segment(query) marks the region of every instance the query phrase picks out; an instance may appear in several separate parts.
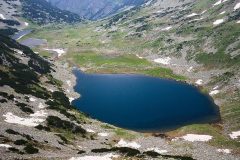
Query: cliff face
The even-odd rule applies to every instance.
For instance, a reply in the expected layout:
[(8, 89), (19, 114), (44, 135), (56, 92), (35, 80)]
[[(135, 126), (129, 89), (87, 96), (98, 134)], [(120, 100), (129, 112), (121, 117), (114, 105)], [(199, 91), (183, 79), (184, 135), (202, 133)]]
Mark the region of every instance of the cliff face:
[(81, 2), (77, 0), (70, 0), (72, 1), (66, 0), (48, 0), (52, 5), (57, 7), (63, 10), (66, 10), (75, 13), (88, 19), (92, 19), (94, 20), (108, 16), (115, 13), (124, 8), (130, 6), (137, 6), (142, 4), (147, 0), (132, 0), (134, 1), (126, 0), (82, 0)]

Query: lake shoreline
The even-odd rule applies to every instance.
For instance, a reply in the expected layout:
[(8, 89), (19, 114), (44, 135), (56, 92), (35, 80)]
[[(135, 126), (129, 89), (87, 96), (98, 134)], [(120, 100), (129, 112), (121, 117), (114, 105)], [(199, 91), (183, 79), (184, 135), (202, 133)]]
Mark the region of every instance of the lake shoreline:
[[(154, 77), (138, 74), (86, 74), (86, 73), (74, 68), (73, 73), (76, 76), (78, 74), (77, 78), (77, 82), (82, 84), (83, 85), (84, 85), (83, 81), (79, 82), (79, 76), (83, 76), (86, 77), (82, 79), (84, 79), (88, 77), (92, 79), (92, 77), (99, 78), (108, 77), (114, 80), (114, 84), (115, 83), (117, 83), (115, 81), (119, 81), (118, 84), (122, 86), (122, 82), (123, 84), (125, 83), (120, 81), (124, 76), (124, 79), (131, 79), (131, 81), (137, 79), (143, 79), (146, 81), (161, 81), (165, 83), (178, 86), (177, 85), (188, 88), (192, 90), (202, 96), (205, 96), (205, 99), (208, 100), (210, 104), (215, 106), (211, 109), (216, 111), (213, 111), (219, 114), (219, 107), (217, 106), (209, 95), (202, 94), (202, 93), (196, 86), (190, 85), (187, 83), (177, 81), (173, 80), (163, 79), (165, 78)], [(212, 119), (211, 115), (209, 118), (203, 119), (199, 117), (201, 119), (197, 120), (191, 120), (188, 122), (176, 122), (181, 124), (179, 124), (173, 127), (173, 126), (163, 127), (166, 129), (163, 129), (163, 130), (176, 129), (180, 127), (192, 124), (205, 124), (214, 123), (218, 123), (221, 118), (218, 116)], [(145, 94), (145, 92), (140, 91), (140, 92), (135, 89), (140, 90), (136, 88), (135, 88), (133, 93), (137, 92), (137, 94)], [(82, 101), (85, 99), (76, 99), (73, 104), (77, 106), (78, 101)], [(128, 127), (121, 126), (121, 128), (128, 128), (128, 129), (136, 131), (140, 129), (131, 129)], [(83, 110), (84, 109), (78, 109), (80, 110), (90, 115), (91, 115), (90, 113)], [(97, 84), (101, 82), (93, 83), (98, 85), (94, 87), (98, 88), (100, 84)], [(75, 91), (79, 90), (77, 86), (77, 85), (74, 87)], [(124, 99), (126, 98), (130, 98), (129, 96), (125, 97), (119, 96)], [(156, 104), (152, 106), (161, 106), (160, 104)], [(143, 101), (144, 102), (136, 102), (143, 104), (147, 102)], [(106, 120), (108, 118), (104, 118), (105, 119), (104, 123), (105, 122), (109, 123)], [(131, 101), (127, 101), (131, 104), (132, 103), (132, 99)], [(100, 101), (98, 105), (102, 105)], [(158, 129), (154, 129), (156, 133)], [(82, 88), (89, 88), (86, 86)], [(94, 111), (95, 114), (97, 114), (97, 110), (96, 112)], [(151, 82), (150, 82), (146, 84), (151, 84)], [(110, 91), (114, 93), (116, 92), (114, 91)], [(90, 106), (94, 105), (95, 104), (91, 104)], [(137, 82), (137, 80), (135, 84), (136, 86)], [(92, 114), (92, 116), (90, 116), (95, 118)], [(132, 91), (128, 91), (126, 92), (130, 92)], [(185, 114), (189, 116), (191, 115)], [(196, 112), (197, 114), (197, 111), (193, 111)], [(110, 85), (110, 83), (107, 84)], [(163, 87), (163, 88), (167, 89), (164, 87)], [(79, 92), (79, 93), (83, 94), (80, 92)], [(118, 104), (118, 103), (119, 102), (115, 103)], [(131, 117), (130, 114), (129, 117)], [(100, 118), (96, 118), (97, 119), (99, 119)], [(96, 94), (98, 93), (93, 93)], [(121, 103), (123, 102), (122, 100)], [(211, 118), (211, 123), (210, 121)]]

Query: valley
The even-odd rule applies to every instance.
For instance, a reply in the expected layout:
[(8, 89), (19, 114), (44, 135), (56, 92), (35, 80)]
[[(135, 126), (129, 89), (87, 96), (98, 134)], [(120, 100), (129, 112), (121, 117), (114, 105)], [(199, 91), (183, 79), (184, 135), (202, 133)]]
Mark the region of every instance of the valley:
[[(30, 158), (43, 159), (55, 158), (62, 159), (79, 159), (83, 158), (94, 159), (192, 159), (239, 159), (240, 148), (239, 135), (240, 125), (239, 121), (240, 109), (240, 13), (240, 3), (236, 0), (213, 1), (207, 0), (198, 1), (190, 0), (179, 1), (153, 0), (111, 16), (95, 21), (83, 20), (78, 15), (65, 11), (74, 19), (65, 19), (66, 23), (60, 23), (61, 19), (54, 18), (55, 9), (51, 9), (53, 18), (47, 20), (35, 18), (32, 13), (21, 19), (21, 24), (28, 23), (25, 27), (17, 27), (18, 31), (23, 29), (33, 31), (24, 36), (16, 38), (18, 43), (1, 35), (1, 64), (1, 128), (0, 133), (1, 137), (0, 150), (3, 159), (11, 159), (10, 156), (16, 158), (20, 155), (24, 158)], [(110, 125), (93, 119), (75, 108), (69, 103), (82, 96), (74, 89), (77, 80), (73, 73), (76, 68), (88, 74), (137, 74), (183, 82), (196, 87), (204, 94), (212, 97), (220, 112), (221, 120), (214, 123), (191, 124), (167, 132), (147, 133), (136, 132)], [(23, 69), (27, 77), (21, 78)], [(15, 96), (14, 101), (5, 94)], [(26, 48), (20, 44), (28, 45), (31, 49)], [(31, 154), (37, 148), (40, 152)], [(50, 21), (56, 21), (52, 24), (45, 24)], [(18, 145), (19, 139), (23, 139), (22, 143)], [(23, 84), (30, 87), (25, 88)], [(9, 108), (14, 105), (14, 109)]]

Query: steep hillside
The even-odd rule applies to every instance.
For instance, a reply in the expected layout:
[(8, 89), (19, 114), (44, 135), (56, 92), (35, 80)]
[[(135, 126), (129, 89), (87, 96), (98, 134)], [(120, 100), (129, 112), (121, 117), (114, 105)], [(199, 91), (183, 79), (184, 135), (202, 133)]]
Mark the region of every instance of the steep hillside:
[(142, 4), (148, 0), (83, 0), (80, 2), (77, 0), (70, 0), (72, 1), (66, 0), (48, 0), (52, 5), (57, 7), (63, 10), (67, 10), (89, 19), (95, 20), (101, 18), (114, 14), (121, 10), (126, 9), (130, 7), (133, 7), (138, 6)]
[[(8, 158), (9, 154), (16, 158), (20, 155), (41, 153), (42, 150), (51, 151), (61, 150), (62, 148), (59, 144), (66, 143), (67, 139), (61, 134), (74, 133), (79, 138), (88, 136), (87, 135), (86, 131), (78, 124), (83, 122), (79, 115), (69, 113), (66, 111), (70, 110), (74, 111), (73, 107), (70, 106), (69, 100), (63, 92), (61, 88), (62, 82), (57, 80), (52, 76), (51, 72), (55, 72), (51, 63), (37, 55), (27, 47), (21, 45), (15, 41), (5, 36), (0, 36), (0, 47), (1, 51), (0, 56), (0, 70), (1, 74), (0, 86), (1, 90), (0, 94), (1, 108), (1, 120), (0, 141), (1, 145), (0, 150), (2, 159)], [(9, 148), (8, 152), (4, 152), (5, 148)], [(74, 123), (69, 121), (71, 120), (75, 121)], [(56, 133), (60, 131), (60, 135)]]

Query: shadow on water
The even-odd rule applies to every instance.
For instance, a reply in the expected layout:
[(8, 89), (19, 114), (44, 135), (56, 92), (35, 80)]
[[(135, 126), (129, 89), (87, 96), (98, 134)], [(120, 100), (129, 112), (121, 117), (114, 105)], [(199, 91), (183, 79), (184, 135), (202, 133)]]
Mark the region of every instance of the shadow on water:
[(78, 70), (74, 70), (74, 73), (77, 78), (77, 83), (75, 87), (75, 91), (81, 94), (81, 97), (73, 102), (74, 107), (75, 106), (81, 111), (87, 114), (91, 117), (99, 120), (119, 127), (141, 132), (160, 132), (172, 130), (183, 126), (192, 124), (215, 123), (221, 120), (219, 109), (210, 96), (202, 94), (199, 89), (191, 85), (185, 83), (142, 75), (128, 74), (86, 74)]

